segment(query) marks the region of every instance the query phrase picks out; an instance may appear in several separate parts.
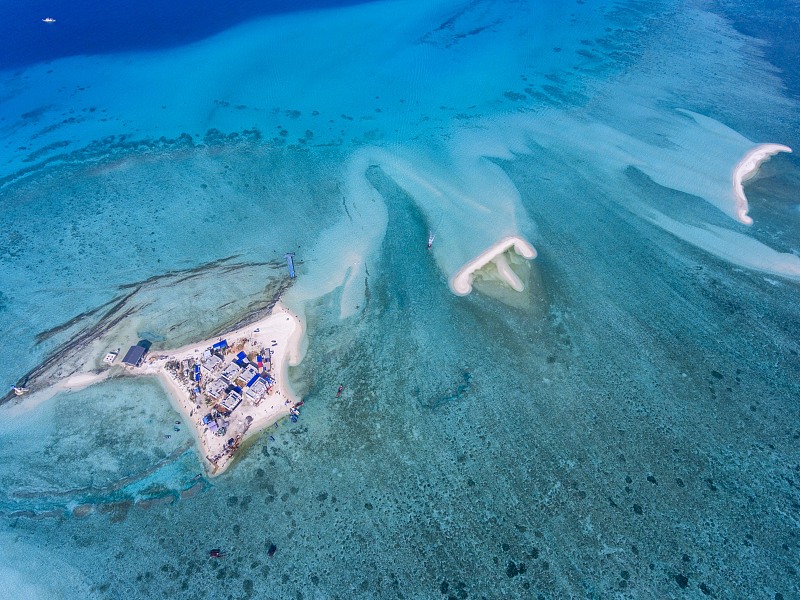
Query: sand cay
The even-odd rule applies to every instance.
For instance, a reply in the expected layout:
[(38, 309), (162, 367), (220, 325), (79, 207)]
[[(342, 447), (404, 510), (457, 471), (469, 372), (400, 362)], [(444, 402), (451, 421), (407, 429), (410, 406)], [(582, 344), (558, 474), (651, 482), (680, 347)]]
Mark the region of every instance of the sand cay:
[(157, 376), (163, 384), (175, 407), (183, 417), (182, 423), (190, 425), (209, 476), (219, 475), (230, 465), (238, 449), (245, 440), (293, 413), (300, 403), (288, 384), (288, 365), (298, 363), (303, 329), (299, 319), (278, 303), (269, 317), (215, 339), (185, 346), (176, 350), (159, 352), (145, 361), (142, 366), (127, 368), (131, 375)]
[(787, 146), (779, 144), (768, 143), (758, 145), (747, 152), (734, 168), (732, 176), (733, 182), (733, 192), (736, 205), (736, 212), (738, 220), (745, 224), (751, 225), (754, 220), (748, 215), (749, 207), (743, 188), (743, 182), (753, 177), (762, 163), (777, 153), (784, 152), (792, 153), (792, 149)]
[(475, 272), (493, 263), (501, 280), (518, 292), (523, 291), (524, 285), (518, 276), (514, 273), (505, 257), (505, 253), (511, 249), (521, 256), (529, 260), (536, 257), (537, 253), (533, 246), (522, 238), (514, 236), (510, 236), (500, 240), (460, 268), (450, 279), (450, 289), (457, 295), (463, 296), (469, 294), (472, 290), (472, 285)]

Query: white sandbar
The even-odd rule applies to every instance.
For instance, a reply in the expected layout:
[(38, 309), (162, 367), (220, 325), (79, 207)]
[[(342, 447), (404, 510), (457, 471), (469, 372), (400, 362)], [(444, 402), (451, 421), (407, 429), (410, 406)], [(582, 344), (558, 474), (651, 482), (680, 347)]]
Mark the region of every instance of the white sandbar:
[[(248, 354), (267, 347), (271, 352), (271, 375), (276, 381), (272, 391), (257, 404), (248, 399), (244, 400), (227, 419), (229, 423), (228, 432), (225, 436), (214, 435), (202, 421), (203, 416), (211, 412), (211, 407), (191, 399), (187, 384), (166, 367), (167, 363), (188, 359), (199, 360), (205, 350), (211, 348), (219, 339), (207, 340), (170, 351), (155, 351), (143, 366), (129, 369), (130, 374), (157, 376), (164, 386), (177, 411), (182, 414), (184, 423), (192, 426), (194, 436), (209, 476), (219, 475), (227, 468), (238, 449), (244, 441), (288, 415), (298, 401), (288, 383), (288, 365), (297, 363), (303, 331), (300, 319), (278, 303), (271, 315), (257, 322), (222, 336), (228, 343), (229, 349), (242, 347)], [(232, 448), (226, 444), (231, 437), (236, 440)], [(225, 358), (225, 364), (230, 364), (230, 358)]]
[(734, 168), (732, 176), (737, 218), (740, 222), (750, 225), (754, 221), (748, 216), (749, 206), (743, 188), (743, 182), (754, 176), (761, 164), (775, 154), (782, 152), (792, 153), (792, 149), (784, 145), (768, 143), (758, 145), (747, 152)]
[(537, 253), (533, 246), (525, 240), (516, 236), (510, 236), (500, 240), (460, 268), (450, 279), (450, 288), (457, 295), (466, 295), (471, 292), (474, 272), (486, 266), (490, 262), (494, 262), (501, 278), (516, 291), (522, 291), (524, 287), (522, 281), (514, 274), (503, 255), (507, 250), (512, 249), (521, 256), (529, 260), (536, 257)]
[(80, 390), (100, 382), (106, 379), (114, 372), (110, 370), (102, 370), (104, 371), (86, 372), (79, 371), (70, 376), (47, 388), (40, 390), (29, 395), (27, 394), (15, 402), (10, 402), (3, 406), (3, 410), (9, 411), (9, 415), (18, 415), (32, 410), (55, 396), (61, 392), (70, 392)]

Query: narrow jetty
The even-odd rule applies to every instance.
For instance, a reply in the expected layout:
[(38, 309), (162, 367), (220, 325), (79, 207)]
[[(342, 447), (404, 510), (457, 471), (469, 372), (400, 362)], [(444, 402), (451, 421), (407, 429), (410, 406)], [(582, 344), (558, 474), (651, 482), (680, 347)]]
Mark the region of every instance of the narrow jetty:
[(290, 278), (295, 278), (296, 274), (295, 273), (294, 263), (293, 261), (294, 253), (290, 252), (285, 254), (284, 256), (287, 260), (288, 267), (290, 276)]

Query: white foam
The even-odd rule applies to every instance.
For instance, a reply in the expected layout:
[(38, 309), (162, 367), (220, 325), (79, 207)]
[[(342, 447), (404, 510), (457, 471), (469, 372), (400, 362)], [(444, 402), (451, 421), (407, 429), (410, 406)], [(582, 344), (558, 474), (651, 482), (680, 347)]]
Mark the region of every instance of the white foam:
[[(48, 106), (36, 127), (59, 123), (59, 130), (42, 136), (41, 145), (68, 138), (76, 147), (120, 131), (120, 122), (131, 137), (200, 135), (213, 126), (225, 132), (255, 127), (270, 136), (279, 126), (289, 143), (303, 135), (304, 143), (341, 146), (348, 156), (342, 177), (346, 215), (331, 224), (299, 259), (299, 277), (286, 300), (301, 315), (303, 302), (341, 288), (341, 317), (353, 315), (364, 302), (370, 268), (386, 231), (388, 215), (384, 201), (364, 177), (374, 163), (412, 196), (437, 236), (431, 252), (448, 281), (483, 257), (485, 252), (511, 237), (530, 248), (536, 230), (513, 183), (493, 159), (512, 160), (535, 144), (553, 151), (567, 168), (607, 185), (632, 165), (661, 185), (704, 199), (732, 218), (747, 223), (746, 200), (731, 191), (731, 167), (753, 143), (718, 121), (689, 110), (663, 110), (676, 82), (661, 64), (638, 63), (636, 75), (613, 81), (581, 109), (546, 109), (527, 101), (514, 106), (538, 111), (515, 113), (502, 99), (505, 91), (519, 90), (521, 72), (532, 89), (537, 89), (530, 67), (531, 51), (552, 47), (551, 31), (533, 8), (520, 8), (517, 21), (500, 19), (475, 38), (456, 38), (442, 23), (483, 24), (493, 8), (450, 0), (438, 3), (383, 2), (310, 14), (280, 16), (254, 21), (186, 47), (130, 56), (73, 57), (26, 69), (25, 78), (14, 81), (15, 92), (0, 103), (11, 114), (23, 114), (33, 106)], [(104, 108), (73, 124), (62, 118), (75, 103)], [(500, 255), (492, 258), (502, 280), (515, 290), (522, 284)], [(9, 147), (21, 146), (31, 133), (20, 124), (2, 134)], [(83, 72), (93, 85), (76, 93), (70, 83), (75, 72)], [(20, 167), (25, 154), (16, 154), (1, 169)], [(148, 90), (148, 101), (119, 91), (132, 89)], [(567, 52), (559, 58), (549, 57), (536, 70), (562, 63)], [(353, 83), (369, 81), (369, 95)], [(695, 27), (719, 27), (700, 19)], [(522, 33), (527, 43), (515, 45)]]

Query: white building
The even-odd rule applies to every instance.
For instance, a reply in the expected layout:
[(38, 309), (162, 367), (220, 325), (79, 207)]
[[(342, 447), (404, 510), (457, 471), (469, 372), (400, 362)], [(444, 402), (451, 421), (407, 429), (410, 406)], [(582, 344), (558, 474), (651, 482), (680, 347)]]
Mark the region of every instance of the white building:
[(242, 369), (234, 363), (230, 363), (225, 369), (222, 373), (222, 377), (226, 379), (228, 383), (233, 383), (240, 374)]
[(242, 399), (241, 395), (235, 391), (231, 391), (225, 399), (220, 403), (220, 407), (221, 407), (229, 412), (233, 412), (237, 406), (241, 403)]
[(267, 383), (263, 378), (259, 377), (253, 385), (247, 388), (246, 395), (256, 401), (260, 400), (266, 393), (268, 389)]
[(225, 381), (221, 379), (217, 379), (208, 384), (206, 388), (206, 394), (218, 400), (223, 396), (228, 386)]
[(242, 381), (243, 385), (247, 385), (254, 377), (258, 375), (258, 371), (256, 367), (251, 364), (249, 364), (243, 371), (239, 373), (238, 378)]
[(224, 360), (215, 355), (212, 355), (206, 359), (202, 363), (201, 367), (203, 370), (205, 375), (208, 376), (212, 374), (220, 367), (224, 364)]

